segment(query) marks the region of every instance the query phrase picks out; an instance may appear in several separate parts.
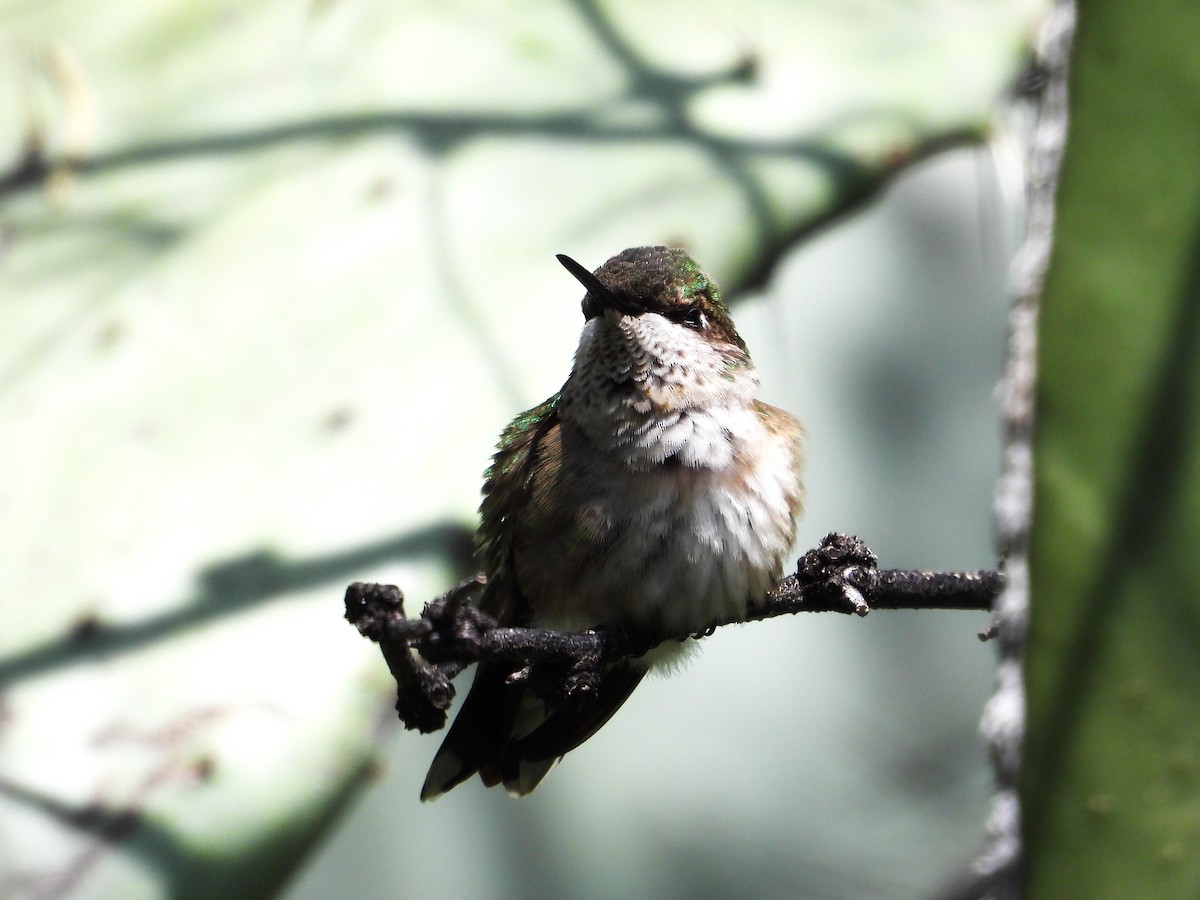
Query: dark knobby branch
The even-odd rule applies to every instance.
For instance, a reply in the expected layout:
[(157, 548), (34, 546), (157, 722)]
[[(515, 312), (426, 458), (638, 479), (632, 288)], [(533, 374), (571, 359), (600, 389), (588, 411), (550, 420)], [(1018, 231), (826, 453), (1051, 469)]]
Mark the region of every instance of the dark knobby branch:
[(443, 728), (455, 693), (451, 680), (473, 662), (488, 660), (517, 664), (512, 680), (527, 680), (549, 704), (572, 706), (586, 704), (598, 691), (605, 663), (637, 656), (661, 643), (702, 637), (725, 625), (803, 612), (838, 612), (863, 616), (873, 609), (944, 609), (991, 610), (1005, 582), (1000, 572), (953, 573), (878, 569), (876, 556), (857, 538), (832, 532), (800, 559), (796, 573), (783, 579), (763, 603), (744, 618), (715, 622), (703, 633), (651, 637), (603, 627), (581, 632), (560, 632), (537, 628), (503, 627), (472, 604), (485, 582), (481, 575), (468, 579), (425, 607), (419, 619), (405, 616), (403, 592), (391, 585), (352, 583), (345, 592), (346, 617), (366, 637), (378, 643), (398, 687), (397, 710), (406, 727), (426, 733)]

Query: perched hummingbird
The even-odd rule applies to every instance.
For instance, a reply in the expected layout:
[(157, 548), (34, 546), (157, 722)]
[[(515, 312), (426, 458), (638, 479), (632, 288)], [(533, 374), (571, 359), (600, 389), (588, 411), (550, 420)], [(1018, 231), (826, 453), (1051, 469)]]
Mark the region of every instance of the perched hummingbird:
[[(720, 620), (745, 616), (779, 580), (802, 504), (802, 425), (789, 414), (755, 399), (760, 380), (715, 283), (680, 249), (658, 246), (627, 249), (592, 272), (562, 254), (557, 259), (587, 289), (581, 306), (585, 322), (571, 373), (559, 393), (517, 417), (503, 432), (484, 485), (478, 541), (488, 578), (479, 606), (504, 624), (573, 630), (605, 625), (653, 640), (700, 632)], [(606, 669), (596, 700), (583, 710), (549, 709), (522, 680), (511, 678), (519, 664), (484, 662), (428, 773), (421, 797), (432, 800), (477, 772), (488, 787), (501, 783), (515, 796), (530, 793), (562, 756), (592, 736), (626, 700), (651, 666), (681, 651), (678, 643)]]

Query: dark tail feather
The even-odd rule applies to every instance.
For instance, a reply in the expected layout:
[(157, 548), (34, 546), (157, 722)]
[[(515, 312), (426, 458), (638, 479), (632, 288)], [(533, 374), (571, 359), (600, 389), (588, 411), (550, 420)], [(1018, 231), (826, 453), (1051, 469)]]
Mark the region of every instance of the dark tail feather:
[[(465, 700), (432, 763), (421, 792), (421, 799), (425, 801), (434, 799), (484, 769), (495, 768), (510, 740), (515, 720), (525, 689), (523, 685), (506, 683), (514, 667), (500, 664), (481, 663)], [(493, 776), (490, 783), (497, 783), (499, 779)]]
[(432, 800), (478, 773), (489, 788), (502, 782), (509, 793), (520, 797), (531, 792), (566, 753), (582, 744), (599, 730), (624, 703), (646, 674), (646, 668), (623, 665), (606, 670), (595, 702), (579, 710), (557, 710), (520, 737), (513, 737), (514, 729), (527, 730), (529, 714), (540, 715), (541, 704), (529, 696), (527, 709), (521, 708), (527, 696), (525, 685), (507, 683), (514, 666), (482, 663), (462, 707), (434, 759), (421, 792), (421, 800)]
[(523, 796), (531, 792), (565, 754), (585, 742), (604, 725), (628, 698), (647, 672), (646, 668), (623, 665), (606, 670), (595, 702), (579, 710), (557, 710), (540, 725), (523, 737), (507, 742), (500, 763), (500, 771), (506, 790), (512, 795)]

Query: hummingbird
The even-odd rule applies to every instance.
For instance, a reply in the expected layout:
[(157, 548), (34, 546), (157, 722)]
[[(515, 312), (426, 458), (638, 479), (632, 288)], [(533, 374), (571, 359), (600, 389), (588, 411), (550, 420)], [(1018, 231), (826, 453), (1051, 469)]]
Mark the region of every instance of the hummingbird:
[[(477, 543), (488, 578), (478, 605), (503, 625), (575, 630), (604, 625), (654, 641), (702, 632), (719, 621), (744, 617), (778, 583), (802, 507), (803, 427), (792, 415), (756, 399), (760, 379), (715, 282), (680, 248), (653, 246), (626, 249), (592, 272), (564, 254), (556, 258), (586, 290), (582, 303), (584, 324), (570, 375), (558, 393), (517, 417), (504, 429), (484, 483)], [(583, 709), (551, 709), (517, 676), (520, 663), (482, 662), (459, 713), (431, 765), (420, 797), (431, 800), (477, 773), (488, 787), (501, 784), (514, 796), (529, 794), (566, 753), (582, 744), (609, 720), (652, 667), (668, 664), (686, 650), (678, 640), (606, 668), (596, 697)]]

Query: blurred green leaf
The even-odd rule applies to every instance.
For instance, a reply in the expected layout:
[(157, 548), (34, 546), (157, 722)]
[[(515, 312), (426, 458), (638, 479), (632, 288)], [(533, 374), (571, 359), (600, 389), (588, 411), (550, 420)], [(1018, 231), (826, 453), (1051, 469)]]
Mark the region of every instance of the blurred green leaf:
[(1043, 306), (1034, 546), (1032, 640), (1028, 664), (1029, 726), (1022, 786), (1030, 897), (1194, 897), (1200, 895), (1200, 535), (1200, 170), (1200, 10), (1186, 3), (1082, 3), (1073, 66), (1071, 130), (1061, 189), (1055, 255)]
[(572, 286), (550, 255), (565, 250), (591, 266), (630, 244), (683, 242), (729, 289), (761, 278), (783, 247), (862, 201), (889, 176), (925, 153), (985, 137), (996, 102), (1019, 68), (1042, 2), (667, 4), (558, 2), (405, 4), (261, 3), (116, 4), (99, 12), (67, 0), (2, 2), (4, 72), (0, 140), (9, 168), (0, 174), (0, 447), (0, 535), (10, 551), (0, 574), (0, 836), (0, 886), (126, 896), (259, 895), (278, 882), (364, 780), (389, 688), (377, 655), (340, 620), (340, 589), (356, 577), (399, 582), (418, 605), (459, 572), (479, 484), (458, 474), (476, 471), (504, 420), (558, 386), (579, 316)]

